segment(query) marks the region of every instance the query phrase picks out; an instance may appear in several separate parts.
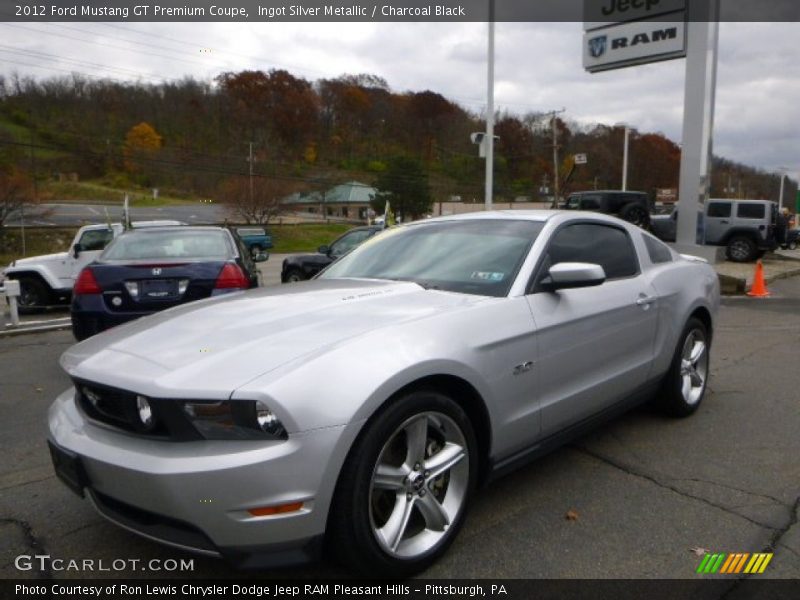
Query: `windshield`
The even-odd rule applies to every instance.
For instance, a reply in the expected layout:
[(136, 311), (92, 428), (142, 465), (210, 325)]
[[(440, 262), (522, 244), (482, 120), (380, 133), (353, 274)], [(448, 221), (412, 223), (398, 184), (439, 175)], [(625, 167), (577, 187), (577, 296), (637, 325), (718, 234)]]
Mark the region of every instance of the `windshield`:
[(101, 257), (101, 261), (168, 259), (216, 259), (225, 260), (231, 257), (232, 250), (225, 232), (218, 230), (150, 230), (132, 231), (122, 235), (109, 245)]
[(472, 220), (423, 223), (392, 229), (372, 238), (332, 265), (319, 276), (324, 279), (341, 278), (361, 278), (411, 281), (431, 289), (499, 297), (507, 294), (531, 246), (543, 227), (543, 223), (531, 221), (530, 220)]

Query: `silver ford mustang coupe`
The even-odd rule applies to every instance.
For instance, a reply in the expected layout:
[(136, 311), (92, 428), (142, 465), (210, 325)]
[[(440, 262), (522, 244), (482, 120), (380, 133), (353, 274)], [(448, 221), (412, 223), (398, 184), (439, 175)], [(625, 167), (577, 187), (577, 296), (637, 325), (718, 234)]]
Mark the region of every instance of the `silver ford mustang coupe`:
[(248, 291), (184, 305), (102, 333), (69, 349), (60, 362), (75, 384), (56, 399), (49, 412), (49, 444), (57, 475), (109, 520), (133, 532), (176, 547), (225, 558), (241, 567), (275, 567), (314, 558), (326, 542), (348, 565), (374, 575), (406, 576), (424, 569), (444, 553), (463, 524), (472, 493), (481, 484), (569, 440), (593, 425), (643, 401), (654, 400), (675, 417), (693, 414), (703, 399), (709, 374), (709, 354), (719, 299), (718, 278), (703, 260), (678, 254), (649, 234), (616, 218), (586, 212), (503, 211), (433, 219), (387, 230), (334, 263), (312, 281)]

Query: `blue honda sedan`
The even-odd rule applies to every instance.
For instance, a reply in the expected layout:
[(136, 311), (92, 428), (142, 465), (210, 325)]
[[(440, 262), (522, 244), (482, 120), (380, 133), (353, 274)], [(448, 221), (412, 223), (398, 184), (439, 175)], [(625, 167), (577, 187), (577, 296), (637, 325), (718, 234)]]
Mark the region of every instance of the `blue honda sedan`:
[(180, 226), (131, 230), (121, 235), (110, 244), (99, 258), (81, 271), (74, 285), (71, 307), (72, 330), (76, 339), (80, 341), (116, 325), (184, 303), (258, 286), (259, 279), (255, 261), (267, 260), (267, 254), (259, 253), (253, 259), (239, 238), (227, 229), (219, 227), (194, 227)]

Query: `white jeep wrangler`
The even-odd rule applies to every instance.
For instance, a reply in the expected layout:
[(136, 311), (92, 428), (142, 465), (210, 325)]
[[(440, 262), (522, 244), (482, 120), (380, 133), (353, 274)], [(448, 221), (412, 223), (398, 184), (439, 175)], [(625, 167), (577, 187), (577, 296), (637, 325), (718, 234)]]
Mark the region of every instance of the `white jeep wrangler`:
[[(22, 312), (57, 304), (64, 304), (70, 301), (74, 282), (81, 270), (99, 256), (108, 243), (124, 231), (122, 224), (115, 223), (110, 225), (105, 224), (89, 225), (80, 228), (74, 238), (70, 247), (70, 251), (15, 260), (0, 273), (0, 283), (6, 278), (20, 281), (20, 295), (17, 301)], [(131, 223), (134, 228), (175, 225), (182, 225), (180, 221), (143, 221)]]

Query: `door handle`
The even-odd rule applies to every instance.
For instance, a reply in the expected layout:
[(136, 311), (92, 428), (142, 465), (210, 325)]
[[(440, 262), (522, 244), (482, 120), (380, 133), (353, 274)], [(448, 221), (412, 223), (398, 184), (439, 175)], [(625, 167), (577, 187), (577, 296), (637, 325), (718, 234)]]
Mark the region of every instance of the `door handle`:
[(653, 296), (643, 296), (636, 300), (636, 305), (647, 308), (649, 305), (653, 304), (657, 301), (657, 297)]
[(728, 220), (723, 220), (719, 222), (722, 224), (727, 224), (725, 225), (729, 224), (729, 221)]

